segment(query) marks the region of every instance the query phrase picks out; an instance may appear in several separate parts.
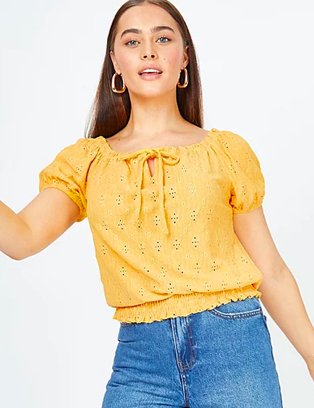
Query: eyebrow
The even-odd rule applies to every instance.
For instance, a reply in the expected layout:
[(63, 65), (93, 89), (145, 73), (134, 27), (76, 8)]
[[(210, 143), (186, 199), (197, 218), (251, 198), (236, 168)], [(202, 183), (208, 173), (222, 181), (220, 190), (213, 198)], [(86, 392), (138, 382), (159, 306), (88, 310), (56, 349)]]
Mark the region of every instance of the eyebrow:
[[(152, 28), (151, 27), (151, 32), (153, 33), (164, 30), (169, 30), (175, 33), (175, 32), (171, 27), (167, 26), (156, 26)], [(125, 34), (130, 33), (134, 33), (138, 34), (142, 33), (142, 30), (134, 28), (130, 28), (123, 31), (120, 38), (122, 38)]]

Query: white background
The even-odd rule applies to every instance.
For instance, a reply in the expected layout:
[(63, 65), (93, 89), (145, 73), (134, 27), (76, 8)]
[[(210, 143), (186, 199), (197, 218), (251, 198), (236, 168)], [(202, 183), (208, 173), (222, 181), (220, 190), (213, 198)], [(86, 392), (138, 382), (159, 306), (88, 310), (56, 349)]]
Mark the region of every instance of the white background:
[[(259, 157), (266, 181), (264, 211), (277, 248), (296, 278), (309, 315), (314, 318), (313, 286), (314, 282), (313, 265), (314, 196), (313, 191), (313, 127), (314, 64), (313, 59), (314, 17), (312, 1), (267, 0), (261, 1), (244, 0), (188, 1), (173, 1), (188, 22), (199, 60), (204, 94), (205, 128), (227, 129), (240, 134), (249, 142)], [(0, 406), (7, 408), (100, 408), (106, 384), (109, 379), (119, 324), (111, 318), (114, 312), (105, 302), (88, 224), (87, 220), (75, 224), (61, 237), (41, 253), (22, 261), (15, 261), (0, 253)], [(46, 0), (42, 1), (1, 0), (0, 32), (1, 36), (1, 64), (0, 129), (1, 135), (0, 198), (13, 209), (19, 212), (38, 192), (38, 172), (54, 158), (58, 151), (82, 137), (88, 114), (96, 89), (104, 56), (107, 35), (113, 16), (123, 1)], [(285, 408), (313, 407), (313, 384), (304, 361), (272, 319), (268, 316), (275, 358), (281, 383)]]

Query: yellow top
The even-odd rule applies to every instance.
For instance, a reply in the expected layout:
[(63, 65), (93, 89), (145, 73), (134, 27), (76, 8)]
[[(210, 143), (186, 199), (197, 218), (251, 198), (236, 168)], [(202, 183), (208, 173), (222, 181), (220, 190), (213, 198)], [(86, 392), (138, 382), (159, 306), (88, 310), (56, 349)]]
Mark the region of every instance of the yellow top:
[[(115, 152), (104, 137), (78, 139), (75, 143), (62, 149), (54, 160), (40, 172), (39, 191), (49, 187), (54, 187), (66, 193), (80, 208), (79, 222), (87, 216), (93, 236), (95, 250), (106, 300), (109, 306), (116, 308), (113, 319), (125, 322), (151, 322), (177, 316), (183, 316), (213, 308), (223, 303), (262, 295), (258, 289), (262, 280), (262, 273), (242, 246), (233, 229), (233, 213), (242, 213), (251, 211), (262, 205), (265, 189), (264, 180), (259, 161), (249, 144), (242, 136), (226, 130), (222, 131), (212, 128), (201, 142), (183, 146), (163, 146), (143, 149), (128, 153)], [(150, 174), (147, 158), (155, 158), (154, 175)]]

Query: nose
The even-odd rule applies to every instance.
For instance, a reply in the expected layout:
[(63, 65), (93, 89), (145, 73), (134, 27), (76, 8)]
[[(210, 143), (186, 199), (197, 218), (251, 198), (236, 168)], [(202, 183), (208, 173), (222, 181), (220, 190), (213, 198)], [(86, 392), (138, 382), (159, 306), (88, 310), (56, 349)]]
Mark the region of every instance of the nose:
[(149, 39), (146, 40), (146, 39), (142, 42), (141, 51), (141, 59), (147, 60), (148, 59), (156, 59), (157, 57), (157, 52), (153, 39), (149, 38)]
[(157, 55), (156, 54), (154, 51), (147, 51), (142, 54), (142, 59), (155, 59)]

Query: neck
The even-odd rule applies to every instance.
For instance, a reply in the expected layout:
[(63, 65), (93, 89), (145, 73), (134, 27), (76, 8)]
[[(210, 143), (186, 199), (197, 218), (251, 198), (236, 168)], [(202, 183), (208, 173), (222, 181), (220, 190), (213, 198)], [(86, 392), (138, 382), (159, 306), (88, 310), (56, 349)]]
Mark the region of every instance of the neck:
[(132, 106), (129, 120), (123, 132), (128, 138), (132, 138), (141, 141), (152, 139), (170, 132), (178, 132), (178, 130), (186, 125), (186, 120), (181, 115), (177, 104), (175, 91), (171, 93), (156, 97), (143, 98), (136, 95), (130, 95), (131, 105)]

